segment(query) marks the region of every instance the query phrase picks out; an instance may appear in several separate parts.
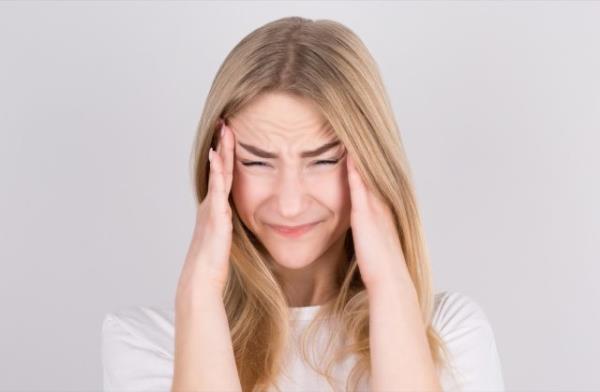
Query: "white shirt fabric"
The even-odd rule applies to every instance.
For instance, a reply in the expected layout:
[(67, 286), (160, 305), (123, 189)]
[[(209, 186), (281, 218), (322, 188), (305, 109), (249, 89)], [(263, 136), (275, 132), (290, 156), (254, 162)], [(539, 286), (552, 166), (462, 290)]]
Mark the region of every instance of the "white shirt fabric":
[[(160, 309), (148, 306), (134, 306), (106, 314), (102, 326), (103, 391), (170, 391), (173, 377), (174, 343), (174, 309)], [(454, 361), (454, 379), (447, 367), (439, 376), (443, 392), (474, 391), (505, 391), (500, 360), (492, 328), (482, 308), (470, 297), (458, 292), (445, 291), (435, 295), (433, 326), (445, 342)], [(290, 350), (286, 362), (286, 372), (279, 377), (277, 384), (282, 391), (331, 391), (330, 387), (326, 380), (306, 364), (295, 350)], [(319, 309), (320, 305), (305, 307), (291, 308), (292, 334), (298, 337)], [(350, 371), (356, 359), (351, 356), (334, 369), (334, 376), (338, 381), (338, 390), (343, 390)], [(359, 390), (368, 391), (368, 375), (359, 385)], [(325, 335), (321, 333), (316, 341), (323, 344)]]

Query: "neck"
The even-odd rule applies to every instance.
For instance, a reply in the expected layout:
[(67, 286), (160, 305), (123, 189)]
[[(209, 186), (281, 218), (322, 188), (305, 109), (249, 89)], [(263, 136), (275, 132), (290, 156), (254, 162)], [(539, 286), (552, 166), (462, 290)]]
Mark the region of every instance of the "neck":
[(301, 307), (318, 305), (322, 305), (334, 298), (339, 290), (339, 272), (340, 268), (346, 261), (346, 254), (344, 246), (344, 237), (342, 236), (341, 240), (335, 242), (323, 255), (306, 266), (299, 269), (288, 269), (271, 260), (273, 266), (273, 270), (287, 298), (290, 307)]

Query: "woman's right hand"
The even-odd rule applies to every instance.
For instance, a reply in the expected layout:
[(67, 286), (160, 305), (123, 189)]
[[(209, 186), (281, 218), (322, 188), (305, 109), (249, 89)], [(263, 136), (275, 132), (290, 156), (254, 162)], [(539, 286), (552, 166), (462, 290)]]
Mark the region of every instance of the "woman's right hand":
[(228, 200), (233, 177), (234, 148), (235, 138), (233, 133), (221, 119), (223, 134), (219, 139), (216, 152), (212, 151), (212, 157), (209, 164), (210, 168), (207, 195), (197, 207), (196, 221), (191, 242), (179, 280), (176, 301), (189, 298), (207, 285), (209, 289), (214, 289), (221, 295), (225, 286), (228, 273), (232, 234), (232, 212)]

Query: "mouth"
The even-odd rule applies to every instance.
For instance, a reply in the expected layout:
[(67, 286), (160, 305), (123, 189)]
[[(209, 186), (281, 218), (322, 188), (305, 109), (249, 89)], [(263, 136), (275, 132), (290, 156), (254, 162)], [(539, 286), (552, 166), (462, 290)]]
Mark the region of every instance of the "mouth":
[(320, 221), (312, 223), (298, 226), (291, 226), (293, 227), (288, 226), (268, 225), (270, 227), (278, 234), (287, 237), (297, 238), (307, 233), (317, 225)]

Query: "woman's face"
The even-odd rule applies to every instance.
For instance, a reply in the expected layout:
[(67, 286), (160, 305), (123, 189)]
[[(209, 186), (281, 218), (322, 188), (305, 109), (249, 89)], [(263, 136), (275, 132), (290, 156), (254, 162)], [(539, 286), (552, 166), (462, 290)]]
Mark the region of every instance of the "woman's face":
[[(236, 209), (242, 221), (261, 242), (282, 270), (315, 269), (314, 261), (321, 265), (336, 263), (342, 256), (344, 236), (350, 225), (350, 198), (345, 159), (345, 148), (311, 101), (281, 93), (271, 93), (260, 96), (237, 115), (229, 119), (229, 124), (235, 136), (234, 168), (231, 192)], [(296, 226), (318, 222), (312, 229), (297, 237), (285, 236), (269, 225)], [(336, 141), (340, 142), (316, 154), (302, 154)]]

